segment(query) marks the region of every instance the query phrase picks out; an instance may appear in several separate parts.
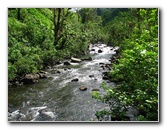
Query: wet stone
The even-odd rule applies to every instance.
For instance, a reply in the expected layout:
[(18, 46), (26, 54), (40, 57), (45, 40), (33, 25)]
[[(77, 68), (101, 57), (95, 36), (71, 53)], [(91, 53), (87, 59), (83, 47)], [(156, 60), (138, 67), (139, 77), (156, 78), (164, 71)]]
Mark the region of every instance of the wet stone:
[(101, 62), (100, 64), (99, 62), (99, 65), (103, 65), (105, 64)]
[(82, 92), (83, 91), (87, 90), (87, 87), (86, 86), (82, 86), (79, 88)]
[(90, 91), (99, 91), (99, 89), (98, 88), (94, 88)]
[(103, 76), (102, 79), (105, 80), (109, 80), (109, 77), (107, 76)]
[(63, 65), (69, 65), (71, 64), (67, 61), (63, 63), (65, 64)]
[(103, 51), (102, 50), (98, 50), (98, 53), (102, 53)]
[(61, 61), (57, 61), (53, 63), (55, 63), (55, 65), (60, 65), (61, 63)]
[(112, 50), (113, 50), (113, 46), (112, 48), (109, 49)]
[(71, 62), (76, 63), (82, 62), (81, 61), (81, 59), (76, 58), (72, 57), (71, 60)]
[(94, 75), (89, 75), (90, 78), (94, 77)]
[(62, 73), (59, 71), (57, 71), (57, 73)]
[(77, 78), (76, 78), (71, 80), (72, 82), (75, 81), (76, 82), (80, 80)]

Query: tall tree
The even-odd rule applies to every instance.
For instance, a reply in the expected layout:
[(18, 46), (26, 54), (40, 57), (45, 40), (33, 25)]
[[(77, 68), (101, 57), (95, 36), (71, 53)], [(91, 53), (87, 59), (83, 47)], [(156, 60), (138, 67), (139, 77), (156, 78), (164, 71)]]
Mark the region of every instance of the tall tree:
[(53, 15), (54, 15), (53, 19), (54, 27), (54, 46), (58, 48), (61, 49), (62, 49), (64, 45), (63, 45), (59, 47), (58, 47), (58, 43), (60, 39), (64, 36), (63, 30), (64, 24), (65, 26), (64, 22), (69, 14), (70, 12), (69, 10), (72, 8), (67, 8), (67, 10), (64, 8), (54, 8), (53, 11)]
[(20, 22), (21, 18), (21, 8), (18, 8), (17, 18)]

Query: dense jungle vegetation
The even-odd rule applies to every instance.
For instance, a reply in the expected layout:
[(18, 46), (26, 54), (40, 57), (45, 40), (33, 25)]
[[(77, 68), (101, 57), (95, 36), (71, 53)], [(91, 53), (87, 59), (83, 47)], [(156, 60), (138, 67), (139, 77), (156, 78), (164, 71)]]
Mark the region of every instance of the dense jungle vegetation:
[(105, 91), (105, 95), (101, 95), (100, 92), (93, 92), (92, 97), (93, 97), (106, 103), (111, 103), (110, 100), (114, 100), (115, 104), (110, 104), (110, 110), (101, 109), (100, 111), (96, 112), (96, 116), (100, 119), (106, 115), (112, 114), (110, 115), (125, 119), (126, 112), (126, 108), (130, 106), (134, 107), (139, 111), (138, 120), (147, 121), (158, 121), (158, 94), (159, 90), (158, 85), (158, 41), (158, 9), (154, 8), (85, 8), (72, 10), (71, 8), (9, 8), (8, 11), (8, 80), (11, 81), (18, 76), (22, 76), (26, 73), (37, 73), (45, 67), (49, 65), (54, 65), (56, 61), (62, 60), (74, 56), (78, 57), (78, 56), (87, 54), (89, 44), (100, 41), (112, 46), (120, 46), (120, 51), (118, 55), (118, 60), (111, 65), (112, 69), (110, 72), (110, 80), (117, 83), (116, 89), (111, 86), (107, 86), (104, 82), (101, 86)]

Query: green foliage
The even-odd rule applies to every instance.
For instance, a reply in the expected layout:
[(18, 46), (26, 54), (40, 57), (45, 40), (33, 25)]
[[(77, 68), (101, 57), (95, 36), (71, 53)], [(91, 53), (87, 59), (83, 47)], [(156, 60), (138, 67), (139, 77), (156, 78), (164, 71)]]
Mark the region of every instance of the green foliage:
[[(75, 55), (77, 56), (81, 54), (85, 54), (87, 50), (89, 44), (91, 43), (99, 40), (101, 36), (100, 35), (100, 27), (101, 21), (100, 17), (96, 15), (95, 9), (84, 9), (84, 8), (79, 11), (85, 15), (83, 16), (81, 14), (81, 17), (75, 13), (70, 13), (70, 15), (69, 16), (73, 18), (67, 18), (65, 22), (66, 24), (64, 27), (64, 34), (66, 38), (65, 46), (64, 48), (66, 52), (65, 52), (66, 54), (72, 56), (70, 55)], [(86, 20), (83, 23), (82, 21), (81, 23), (82, 19)], [(63, 41), (63, 37), (61, 40)], [(85, 19), (83, 18), (85, 17), (86, 17)]]
[[(86, 22), (82, 23), (83, 17), (80, 17), (80, 14), (76, 12), (70, 12), (68, 8), (61, 9), (36, 8), (13, 8), (8, 10), (8, 51), (9, 73), (9, 80), (11, 80), (18, 75), (21, 75), (25, 73), (34, 73), (41, 69), (46, 65), (50, 65), (56, 60), (61, 60), (67, 57), (76, 56), (87, 53), (88, 45), (92, 42), (98, 41), (100, 38), (100, 29), (99, 27), (102, 21), (100, 17), (96, 13), (96, 9), (80, 9), (86, 18)], [(54, 24), (54, 20), (58, 22), (58, 24)], [(55, 37), (55, 29), (57, 33)], [(57, 12), (60, 10), (61, 13)], [(54, 14), (53, 9), (55, 12)]]
[(13, 80), (15, 78), (17, 71), (16, 67), (9, 62), (8, 65), (8, 72), (9, 80)]
[[(100, 94), (96, 94), (94, 98), (102, 100), (104, 102), (109, 103), (112, 99), (116, 104), (115, 110), (110, 107), (110, 111), (112, 116), (120, 114), (125, 114), (126, 111), (124, 109), (121, 113), (120, 110), (123, 108), (131, 106), (137, 109), (139, 114), (135, 120), (148, 121), (158, 121), (158, 39), (158, 9), (140, 9), (137, 13), (140, 17), (139, 23), (134, 23), (135, 25), (132, 30), (129, 30), (130, 33), (126, 35), (131, 38), (120, 37), (121, 42), (119, 43), (121, 51), (120, 57), (118, 60), (118, 64), (113, 64), (112, 69), (110, 72), (111, 80), (119, 82), (116, 88), (109, 87), (104, 84), (103, 88), (105, 91), (105, 95), (99, 98)], [(124, 31), (120, 33), (120, 30), (118, 33), (123, 34), (123, 32), (126, 37), (125, 30), (125, 26), (121, 26), (122, 30), (124, 29)], [(117, 22), (115, 17), (115, 21), (111, 22)], [(116, 29), (112, 31), (117, 31), (117, 27)], [(150, 25), (149, 23), (150, 20)], [(116, 112), (113, 111), (118, 111)]]
[(108, 22), (110, 22), (111, 21), (122, 12), (125, 12), (129, 10), (128, 8), (97, 8), (97, 14), (102, 17), (103, 21), (102, 23), (104, 27)]
[(107, 42), (112, 45), (116, 46), (120, 46), (118, 45), (122, 44), (123, 40), (127, 38), (130, 38), (130, 34), (132, 31), (136, 23), (136, 18), (129, 12), (121, 12), (119, 15), (119, 16), (114, 17), (114, 20), (109, 21), (104, 27), (105, 29), (105, 33), (110, 36), (109, 37)]
[[(38, 70), (42, 69), (46, 61), (48, 62), (56, 55), (54, 54), (55, 50), (53, 44), (53, 34), (52, 32), (53, 24), (51, 20), (50, 21), (52, 13), (49, 9), (45, 9), (45, 14), (42, 9), (30, 9), (24, 8), (20, 10), (21, 14), (21, 21), (18, 21), (17, 18), (18, 9), (9, 9), (8, 28), (8, 58), (9, 66), (8, 64), (9, 80), (13, 80), (15, 76), (24, 74), (25, 73), (34, 73), (38, 72)], [(46, 17), (46, 15), (48, 16), (50, 17)], [(44, 14), (40, 13), (43, 12)]]

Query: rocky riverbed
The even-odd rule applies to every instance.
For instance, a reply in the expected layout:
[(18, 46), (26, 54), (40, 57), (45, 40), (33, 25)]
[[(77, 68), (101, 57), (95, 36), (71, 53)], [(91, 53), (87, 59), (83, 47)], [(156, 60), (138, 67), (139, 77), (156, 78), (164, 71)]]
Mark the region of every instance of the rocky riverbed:
[[(115, 84), (109, 80), (109, 72), (111, 69), (112, 57), (118, 53), (119, 47), (111, 47), (104, 44), (94, 44), (89, 47), (90, 52), (88, 57), (80, 59), (73, 57), (71, 59), (63, 61), (58, 63), (54, 66), (49, 68), (45, 71), (40, 71), (40, 73), (36, 75), (25, 75), (24, 78), (26, 81), (24, 80), (22, 86), (13, 86), (8, 88), (8, 120), (11, 121), (98, 121), (95, 115), (96, 111), (100, 110), (104, 108), (108, 109), (110, 107), (106, 104), (98, 101), (92, 98), (91, 92), (96, 91), (104, 92), (100, 86), (104, 80), (109, 86), (115, 86)], [(33, 81), (33, 76), (37, 81), (30, 85), (24, 82)], [(38, 79), (43, 77), (45, 79)]]

